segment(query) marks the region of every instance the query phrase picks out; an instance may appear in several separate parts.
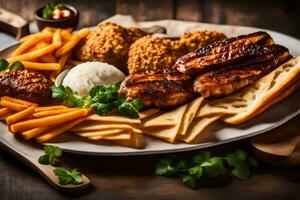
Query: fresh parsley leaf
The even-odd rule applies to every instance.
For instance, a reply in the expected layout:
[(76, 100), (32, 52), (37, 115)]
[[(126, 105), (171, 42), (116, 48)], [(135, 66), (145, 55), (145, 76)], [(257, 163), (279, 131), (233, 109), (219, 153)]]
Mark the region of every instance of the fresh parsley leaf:
[(214, 178), (218, 176), (222, 175), (226, 173), (226, 169), (223, 163), (221, 158), (219, 157), (212, 157), (207, 161), (201, 164), (201, 168), (202, 166), (204, 170), (204, 174), (209, 177)]
[(52, 17), (52, 13), (54, 9), (55, 8), (53, 3), (47, 3), (42, 11), (42, 18), (47, 19), (51, 19)]
[(62, 153), (60, 148), (52, 145), (46, 145), (44, 148), (45, 155), (40, 156), (38, 160), (39, 163), (45, 165), (49, 165), (55, 166), (57, 163), (57, 157), (60, 157)]
[(175, 168), (171, 166), (171, 164), (172, 160), (170, 159), (161, 159), (157, 165), (156, 166), (155, 173), (156, 175), (165, 176), (171, 176), (175, 174)]
[(82, 179), (81, 174), (77, 169), (73, 169), (72, 171), (69, 171), (63, 168), (57, 168), (53, 170), (54, 174), (58, 177), (59, 181), (59, 184), (63, 185), (72, 184), (80, 184), (82, 183)]
[(120, 105), (119, 106), (119, 110), (122, 115), (127, 116), (131, 118), (138, 118), (139, 116), (138, 111), (139, 113), (139, 111), (143, 105), (143, 102), (139, 99), (138, 98), (131, 101), (125, 101)]
[(95, 103), (91, 105), (93, 106), (92, 107), (95, 112), (100, 115), (106, 115), (114, 108), (114, 104), (110, 103)]
[(191, 176), (196, 179), (197, 179), (201, 178), (203, 171), (201, 166), (199, 165), (197, 165), (193, 167), (188, 169), (188, 172), (190, 175)]
[[(167, 176), (180, 176), (183, 183), (184, 183), (191, 188), (195, 188), (197, 181), (198, 180), (203, 177), (207, 177), (214, 178), (225, 174), (229, 170), (231, 170), (232, 176), (244, 180), (249, 178), (251, 172), (250, 168), (258, 166), (258, 164), (256, 160), (248, 155), (245, 151), (239, 149), (232, 153), (231, 153), (224, 157), (218, 156), (213, 156), (212, 158), (210, 152), (206, 151), (201, 151), (196, 154), (192, 157), (192, 161), (186, 160), (182, 160), (176, 156), (172, 156), (166, 159), (162, 159), (156, 166), (156, 170), (155, 171), (156, 175)], [(228, 167), (228, 170), (225, 168)]]
[(200, 152), (193, 157), (193, 162), (199, 164), (200, 164), (208, 160), (211, 156), (210, 152), (206, 151), (202, 151)]
[(13, 71), (19, 69), (23, 69), (24, 67), (24, 66), (21, 62), (18, 61), (14, 62), (11, 66), (10, 64), (9, 71)]
[(9, 64), (6, 59), (0, 59), (0, 71), (4, 71), (8, 70), (9, 66)]
[(64, 100), (64, 99), (66, 96), (65, 87), (61, 85), (60, 86), (56, 87), (58, 86), (54, 86), (51, 88), (52, 92), (52, 98), (54, 98), (56, 100), (60, 100), (60, 101)]
[(195, 188), (197, 181), (193, 176), (189, 175), (186, 175), (182, 176), (182, 182), (188, 186), (189, 187), (193, 189)]

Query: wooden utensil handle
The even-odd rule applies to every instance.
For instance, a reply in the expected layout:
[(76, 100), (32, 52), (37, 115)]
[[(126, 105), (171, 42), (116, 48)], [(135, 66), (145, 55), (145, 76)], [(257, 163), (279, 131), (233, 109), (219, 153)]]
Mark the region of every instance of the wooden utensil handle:
[(12, 34), (16, 36), (16, 39), (20, 39), (20, 38), (25, 36), (29, 34), (29, 25), (28, 21), (21, 17), (17, 15), (2, 8), (0, 8), (0, 30)]
[[(78, 185), (72, 184), (64, 185), (60, 185), (58, 179), (54, 174), (53, 170), (55, 169), (53, 166), (49, 165), (43, 165), (38, 162), (38, 159), (27, 155), (23, 153), (18, 149), (13, 149), (11, 148), (7, 145), (0, 143), (1, 146), (8, 151), (24, 162), (37, 172), (44, 178), (53, 186), (57, 189), (63, 191), (68, 191), (82, 189), (88, 187), (90, 183), (90, 181), (86, 176), (82, 174), (82, 180), (83, 180), (82, 184), (76, 184)], [(41, 154), (43, 153), (41, 150)]]

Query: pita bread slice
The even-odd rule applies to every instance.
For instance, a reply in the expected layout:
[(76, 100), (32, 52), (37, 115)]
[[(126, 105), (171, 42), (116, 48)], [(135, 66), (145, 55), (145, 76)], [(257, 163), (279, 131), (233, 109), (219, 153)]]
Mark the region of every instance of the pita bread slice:
[(123, 146), (134, 148), (143, 148), (145, 145), (144, 136), (141, 134), (132, 133), (130, 139), (116, 140), (112, 141), (116, 144)]
[(199, 118), (195, 118), (189, 127), (185, 135), (178, 135), (176, 138), (176, 140), (182, 141), (188, 143), (198, 143), (203, 137), (203, 135), (201, 135), (202, 131), (208, 126), (220, 118), (221, 118), (222, 115), (218, 115), (214, 116)]
[(182, 135), (186, 135), (185, 134), (189, 126), (193, 120), (196, 114), (200, 107), (200, 106), (204, 99), (203, 97), (198, 97), (198, 98), (189, 103), (185, 113), (184, 114), (180, 128), (178, 134)]
[(108, 135), (104, 135), (94, 136), (88, 137), (88, 139), (93, 140), (129, 140), (131, 136), (131, 133), (129, 132), (123, 132), (119, 134)]
[(159, 112), (160, 110), (156, 108), (152, 108), (154, 109), (149, 109), (139, 113), (139, 115), (140, 119), (144, 119), (155, 114)]
[(105, 123), (93, 122), (95, 121), (90, 122), (86, 121), (86, 122), (80, 124), (74, 127), (69, 131), (73, 132), (77, 132), (94, 131), (111, 130), (118, 129), (127, 130), (131, 131), (135, 133), (141, 133), (143, 132), (139, 129), (133, 126), (131, 125), (133, 124), (125, 124), (109, 123)]
[(107, 122), (116, 122), (130, 124), (139, 124), (142, 122), (138, 119), (132, 119), (127, 117), (119, 116), (102, 116), (95, 114), (94, 114), (90, 116), (85, 120), (90, 121)]
[(92, 131), (78, 132), (75, 133), (75, 134), (80, 136), (83, 137), (89, 137), (100, 136), (104, 136), (118, 134), (124, 132), (124, 130), (120, 129), (113, 129), (111, 130)]
[[(260, 109), (264, 108), (264, 110), (275, 103), (265, 106), (279, 95), (283, 96), (279, 98), (281, 100), (285, 97), (281, 94), (286, 91), (286, 96), (295, 91), (297, 87), (291, 88), (293, 89), (288, 90), (289, 86), (296, 82), (300, 74), (300, 55), (298, 57), (287, 62), (276, 69), (266, 76), (260, 79), (256, 84), (260, 87), (262, 92), (254, 92), (252, 98), (247, 100), (248, 106), (235, 114), (234, 116), (225, 117), (224, 121), (231, 124), (239, 124), (248, 120), (252, 118), (263, 111)], [(278, 102), (277, 100), (273, 102)]]
[(156, 137), (158, 138), (166, 141), (172, 143), (175, 141), (176, 136), (178, 133), (182, 120), (184, 114), (187, 108), (187, 104), (185, 104), (174, 110), (169, 112), (173, 112), (167, 116), (172, 116), (174, 119), (176, 124), (175, 126), (163, 127), (165, 126), (157, 127), (147, 127), (142, 129), (143, 133), (147, 134), (151, 136)]

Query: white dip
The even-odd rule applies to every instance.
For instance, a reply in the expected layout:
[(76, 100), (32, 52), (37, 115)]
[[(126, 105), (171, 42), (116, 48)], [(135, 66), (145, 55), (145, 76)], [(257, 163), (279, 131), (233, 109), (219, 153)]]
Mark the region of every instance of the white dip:
[(62, 84), (64, 86), (68, 86), (74, 91), (83, 96), (89, 95), (89, 90), (95, 86), (98, 86), (110, 84), (114, 84), (117, 82), (121, 81), (126, 78), (125, 74), (115, 67), (106, 63), (98, 62), (87, 62), (78, 65), (71, 69), (67, 75), (65, 77)]

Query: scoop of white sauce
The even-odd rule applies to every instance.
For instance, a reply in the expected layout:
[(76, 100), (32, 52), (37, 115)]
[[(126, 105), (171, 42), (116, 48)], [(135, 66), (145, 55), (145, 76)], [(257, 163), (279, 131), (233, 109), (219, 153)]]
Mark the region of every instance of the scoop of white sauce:
[(62, 85), (64, 86), (68, 86), (74, 91), (83, 96), (89, 95), (89, 91), (95, 86), (98, 86), (110, 84), (114, 84), (117, 82), (122, 81), (126, 77), (124, 73), (117, 68), (112, 65), (106, 64), (108, 63), (96, 62), (87, 62), (78, 65), (71, 69), (68, 73), (63, 80)]

